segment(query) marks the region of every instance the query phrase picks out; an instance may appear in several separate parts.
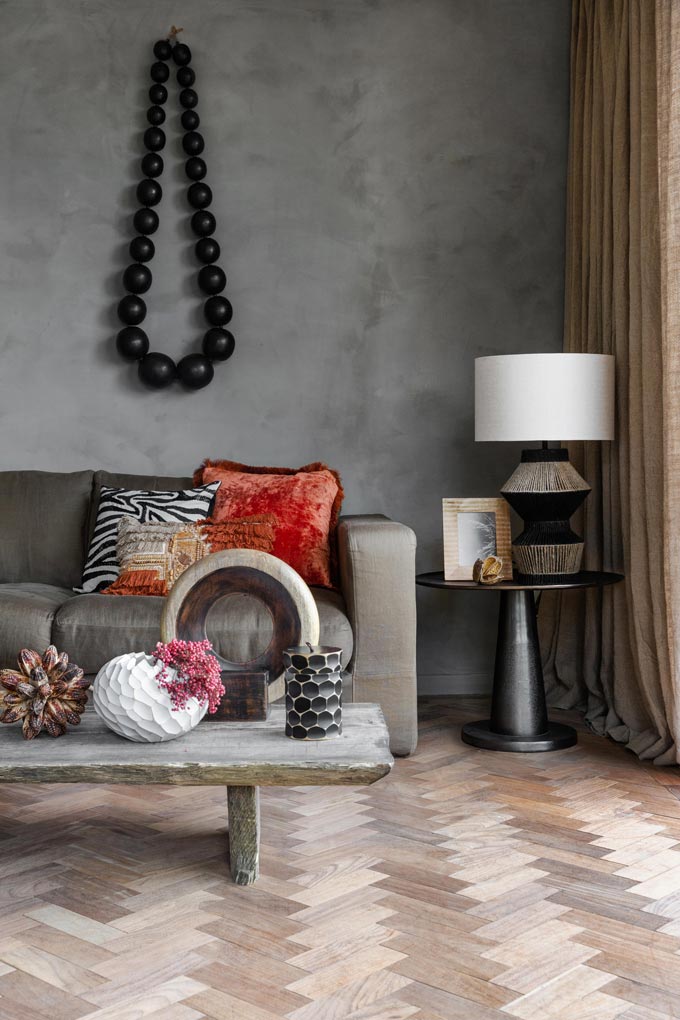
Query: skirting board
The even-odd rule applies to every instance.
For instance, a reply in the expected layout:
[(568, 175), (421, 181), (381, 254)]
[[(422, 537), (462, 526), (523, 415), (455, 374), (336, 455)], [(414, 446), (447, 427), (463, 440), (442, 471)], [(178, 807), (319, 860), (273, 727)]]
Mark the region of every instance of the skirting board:
[(490, 693), (492, 685), (492, 672), (486, 673), (427, 674), (418, 674), (418, 695), (433, 696), (449, 695), (470, 696)]

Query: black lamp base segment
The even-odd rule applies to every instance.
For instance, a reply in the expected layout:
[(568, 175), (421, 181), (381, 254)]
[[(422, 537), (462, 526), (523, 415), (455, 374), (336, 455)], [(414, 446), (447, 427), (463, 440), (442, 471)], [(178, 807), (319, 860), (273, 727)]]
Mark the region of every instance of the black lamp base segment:
[(580, 570), (583, 550), (583, 540), (571, 530), (569, 520), (588, 495), (591, 489), (569, 461), (567, 449), (544, 449), (523, 449), (520, 464), (501, 490), (503, 496), (524, 521), (524, 530), (513, 542), (513, 555), (516, 571), (521, 580), (536, 583), (547, 583), (571, 576)]

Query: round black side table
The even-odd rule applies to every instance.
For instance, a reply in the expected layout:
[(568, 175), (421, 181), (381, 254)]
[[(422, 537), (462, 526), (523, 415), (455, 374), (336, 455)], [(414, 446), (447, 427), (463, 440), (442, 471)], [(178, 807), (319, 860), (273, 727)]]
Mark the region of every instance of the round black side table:
[(576, 731), (570, 726), (548, 721), (537, 625), (537, 611), (533, 592), (537, 591), (582, 589), (610, 585), (623, 580), (623, 574), (595, 571), (581, 571), (562, 582), (533, 584), (516, 581), (502, 581), (494, 585), (484, 585), (471, 580), (447, 581), (441, 571), (419, 574), (416, 579), (418, 585), (455, 591), (470, 590), (497, 592), (501, 595), (490, 719), (466, 724), (461, 733), (465, 743), (489, 750), (523, 752), (551, 751), (570, 747), (578, 741)]

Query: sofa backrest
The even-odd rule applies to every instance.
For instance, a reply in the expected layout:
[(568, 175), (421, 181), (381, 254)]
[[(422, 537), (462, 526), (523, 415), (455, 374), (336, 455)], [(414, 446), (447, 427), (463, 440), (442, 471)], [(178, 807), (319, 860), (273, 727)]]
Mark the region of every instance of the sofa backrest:
[(89, 470), (69, 473), (17, 470), (0, 472), (0, 583), (17, 582), (38, 582), (69, 588), (80, 583), (86, 550), (87, 525), (94, 474)]
[(91, 504), (87, 528), (88, 544), (94, 530), (98, 505), (102, 486), (107, 487), (154, 491), (169, 491), (193, 488), (193, 482), (191, 477), (164, 476), (115, 473), (100, 470), (94, 473), (94, 478)]

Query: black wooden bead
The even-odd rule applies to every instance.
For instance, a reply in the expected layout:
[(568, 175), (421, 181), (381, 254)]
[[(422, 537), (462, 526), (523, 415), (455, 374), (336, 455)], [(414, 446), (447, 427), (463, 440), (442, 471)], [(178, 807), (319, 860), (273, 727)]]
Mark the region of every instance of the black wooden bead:
[(133, 294), (142, 294), (148, 291), (152, 282), (152, 274), (150, 270), (147, 266), (138, 263), (134, 263), (127, 267), (123, 274), (123, 284), (125, 289)]
[(149, 341), (145, 332), (140, 328), (136, 326), (128, 326), (120, 330), (116, 338), (116, 346), (119, 354), (126, 360), (132, 361), (141, 359), (147, 354), (149, 347)]
[(169, 79), (169, 69), (166, 63), (158, 61), (151, 66), (150, 73), (151, 77), (154, 82), (163, 84)]
[(154, 152), (162, 150), (166, 141), (166, 137), (164, 131), (159, 127), (149, 127), (144, 134), (144, 144), (146, 148)]
[(153, 234), (158, 229), (159, 219), (157, 214), (153, 209), (147, 208), (141, 208), (135, 214), (133, 219), (134, 227), (137, 233), (147, 235)]
[(182, 43), (176, 43), (172, 50), (172, 55), (174, 60), (177, 65), (184, 66), (190, 63), (191, 59), (191, 52), (188, 46)]
[(188, 132), (190, 131), (194, 131), (200, 126), (200, 118), (198, 114), (195, 110), (185, 110), (181, 116), (181, 124), (183, 129)]
[(205, 316), (208, 322), (213, 326), (223, 326), (229, 323), (233, 314), (233, 310), (229, 301), (222, 296), (213, 296), (206, 301), (204, 307)]
[(185, 88), (180, 92), (179, 99), (180, 105), (185, 109), (192, 109), (198, 104), (198, 97), (196, 92), (190, 88)]
[(226, 276), (223, 270), (218, 266), (212, 265), (208, 265), (201, 268), (198, 275), (198, 283), (200, 288), (204, 293), (212, 295), (221, 293), (226, 288)]
[(227, 360), (234, 352), (235, 344), (235, 340), (232, 334), (228, 331), (217, 327), (213, 327), (206, 332), (203, 338), (202, 344), (202, 348), (205, 355), (212, 360), (221, 361)]
[(185, 163), (185, 171), (188, 178), (194, 181), (200, 181), (206, 176), (207, 168), (204, 160), (199, 157), (190, 157)]
[(177, 83), (183, 88), (188, 88), (194, 85), (195, 79), (195, 73), (191, 67), (183, 66), (178, 68), (176, 75)]
[(163, 124), (166, 118), (165, 112), (161, 106), (153, 105), (147, 111), (147, 121), (153, 126), (159, 126)]
[(196, 209), (202, 209), (206, 208), (211, 204), (213, 196), (210, 187), (206, 184), (202, 182), (197, 182), (190, 185), (187, 193), (187, 197), (190, 205)]
[(200, 237), (207, 237), (214, 233), (216, 226), (215, 218), (208, 210), (199, 210), (192, 215), (191, 220), (191, 227), (194, 233)]
[(197, 259), (204, 264), (210, 264), (216, 262), (220, 255), (220, 245), (213, 237), (205, 236), (197, 241), (194, 249)]
[(149, 98), (152, 104), (157, 104), (162, 105), (167, 101), (168, 93), (164, 85), (158, 83), (151, 86), (149, 90)]
[(150, 238), (141, 235), (134, 238), (131, 242), (129, 248), (129, 252), (132, 259), (136, 262), (145, 263), (151, 260), (155, 253), (155, 246), (153, 242)]
[(133, 294), (128, 294), (119, 302), (117, 311), (119, 319), (127, 325), (137, 325), (143, 321), (146, 315), (146, 305), (142, 298)]
[(153, 179), (145, 179), (140, 182), (136, 190), (137, 199), (141, 205), (148, 206), (154, 206), (158, 204), (162, 197), (162, 188), (159, 182)]
[(209, 359), (204, 354), (194, 353), (182, 358), (177, 367), (177, 375), (181, 382), (190, 389), (200, 389), (209, 384), (214, 375), (214, 369)]
[(138, 372), (140, 380), (149, 387), (159, 389), (166, 387), (172, 383), (176, 375), (176, 367), (174, 361), (168, 356), (159, 352), (149, 352), (139, 363)]
[(158, 153), (148, 152), (143, 158), (141, 162), (141, 168), (144, 175), (149, 178), (156, 178), (162, 175), (164, 167), (164, 162), (162, 157)]
[(166, 40), (160, 40), (154, 44), (153, 51), (154, 55), (158, 60), (169, 61), (172, 55), (172, 48), (170, 43)]
[(183, 136), (182, 143), (185, 153), (190, 156), (201, 154), (204, 148), (204, 140), (201, 134), (194, 131), (190, 131)]

